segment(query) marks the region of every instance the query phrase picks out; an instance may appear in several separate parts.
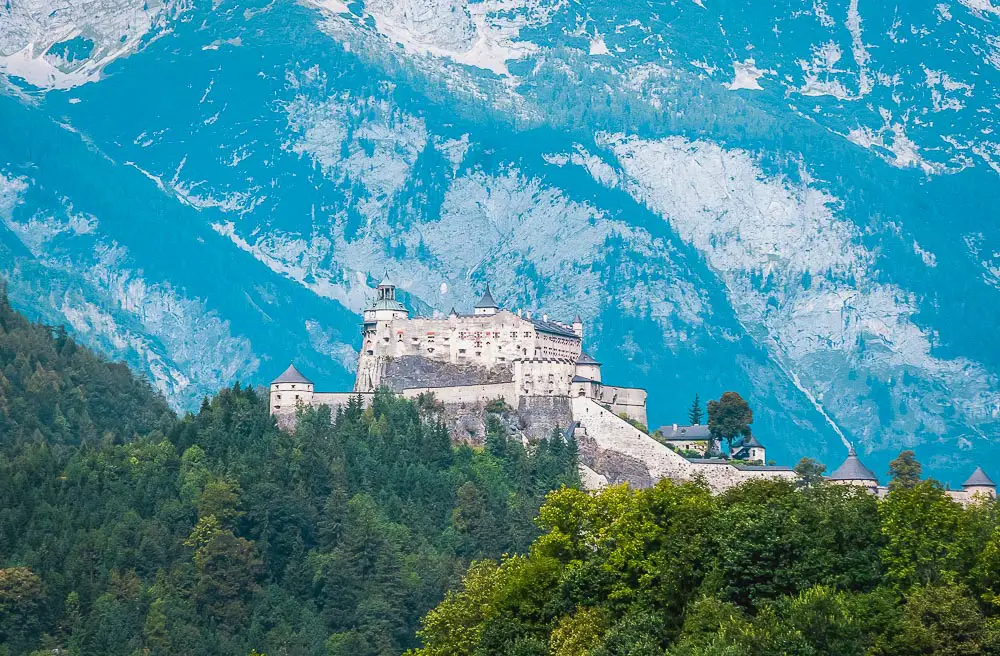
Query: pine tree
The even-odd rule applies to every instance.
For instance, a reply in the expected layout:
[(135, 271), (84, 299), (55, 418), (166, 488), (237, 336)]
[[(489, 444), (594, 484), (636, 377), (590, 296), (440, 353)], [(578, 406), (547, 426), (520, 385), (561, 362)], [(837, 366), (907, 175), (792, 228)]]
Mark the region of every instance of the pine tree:
[(699, 395), (696, 393), (694, 400), (688, 412), (688, 417), (690, 425), (699, 425), (703, 417), (703, 413), (701, 407)]

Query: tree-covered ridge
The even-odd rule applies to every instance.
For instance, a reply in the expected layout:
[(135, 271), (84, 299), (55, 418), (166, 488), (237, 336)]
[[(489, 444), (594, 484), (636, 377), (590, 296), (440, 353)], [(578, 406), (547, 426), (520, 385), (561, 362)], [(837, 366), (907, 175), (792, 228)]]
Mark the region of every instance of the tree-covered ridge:
[(177, 419), (148, 385), (76, 345), (61, 332), (27, 322), (2, 302), (0, 318), (4, 405), (0, 457), (0, 655), (59, 649), (71, 654), (296, 654), (394, 655), (415, 646), (419, 618), (458, 582), (471, 561), (524, 551), (539, 532), (532, 521), (548, 490), (577, 482), (575, 444), (560, 437), (527, 447), (506, 438), (501, 422), (493, 420), (486, 450), (452, 446), (429, 398), (416, 403), (379, 393), (369, 409), (356, 402), (331, 417), (328, 408), (304, 412), (293, 434), (280, 431), (268, 413), (267, 400), (255, 390), (235, 385), (206, 400), (198, 413)]
[(713, 498), (704, 486), (663, 481), (646, 491), (615, 487), (593, 495), (576, 490), (554, 492), (539, 512), (544, 534), (533, 543), (529, 555), (475, 563), (458, 589), (424, 619), (421, 633), (426, 645), (411, 656), (817, 656), (1000, 655), (1000, 523), (993, 500), (965, 507), (951, 500), (934, 481), (897, 485), (884, 501), (851, 486), (796, 486), (787, 482), (757, 481)]
[(0, 279), (0, 449), (9, 454), (11, 449), (30, 443), (79, 444), (107, 438), (122, 440), (169, 424), (174, 418), (164, 399), (154, 392), (148, 382), (134, 376), (124, 364), (108, 362), (78, 344), (61, 328), (53, 329), (30, 321), (10, 307), (4, 282)]

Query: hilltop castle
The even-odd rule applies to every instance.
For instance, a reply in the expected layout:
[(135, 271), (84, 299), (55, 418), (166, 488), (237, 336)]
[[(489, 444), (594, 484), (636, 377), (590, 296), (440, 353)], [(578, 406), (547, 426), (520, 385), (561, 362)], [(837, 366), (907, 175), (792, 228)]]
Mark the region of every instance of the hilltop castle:
[(356, 379), (352, 392), (316, 392), (313, 383), (292, 365), (270, 385), (270, 410), (281, 426), (293, 426), (298, 408), (305, 406), (343, 406), (354, 396), (369, 404), (377, 389), (386, 388), (411, 399), (431, 392), (454, 441), (480, 444), (485, 438), (486, 414), (502, 414), (510, 432), (526, 440), (548, 436), (557, 429), (575, 437), (579, 447), (583, 485), (592, 489), (622, 482), (644, 488), (665, 477), (680, 480), (704, 479), (714, 491), (721, 491), (752, 479), (797, 477), (790, 468), (766, 465), (764, 446), (751, 437), (730, 460), (681, 455), (701, 450), (705, 426), (664, 428), (660, 431), (667, 446), (634, 425), (647, 425), (646, 393), (643, 389), (608, 385), (603, 382), (600, 362), (583, 351), (584, 325), (579, 317), (566, 324), (544, 314), (501, 309), (488, 287), (469, 315), (452, 310), (444, 317), (411, 317), (408, 309), (396, 298), (396, 287), (385, 277), (377, 287), (375, 297), (364, 310)]
[[(290, 419), (298, 405), (340, 405), (358, 393), (365, 399), (383, 386), (410, 398), (431, 391), (439, 402), (474, 407), (500, 398), (512, 408), (535, 412), (538, 428), (552, 429), (560, 417), (540, 418), (540, 410), (552, 416), (555, 399), (588, 398), (645, 425), (646, 421), (646, 392), (642, 389), (612, 386), (602, 383), (601, 364), (583, 351), (583, 321), (578, 317), (570, 324), (558, 322), (547, 315), (533, 316), (531, 312), (516, 313), (500, 308), (488, 288), (470, 314), (460, 314), (453, 309), (446, 317), (411, 317), (407, 309), (396, 297), (396, 287), (386, 278), (376, 288), (376, 297), (363, 312), (362, 341), (353, 393), (316, 393), (311, 383), (292, 366), (271, 384), (271, 413)], [(564, 429), (571, 423), (567, 405), (561, 425)]]

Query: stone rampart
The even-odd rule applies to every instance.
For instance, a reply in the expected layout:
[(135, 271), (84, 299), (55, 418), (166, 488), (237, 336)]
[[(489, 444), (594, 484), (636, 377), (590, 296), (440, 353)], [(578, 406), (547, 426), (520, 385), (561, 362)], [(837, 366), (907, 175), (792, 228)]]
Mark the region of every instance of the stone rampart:
[(670, 450), (630, 424), (592, 400), (584, 397), (574, 397), (572, 401), (573, 417), (583, 429), (578, 436), (581, 462), (596, 472), (605, 476), (610, 484), (627, 482), (636, 487), (647, 487), (661, 478), (688, 480), (693, 466), (688, 460)]
[(648, 427), (646, 408), (646, 400), (647, 394), (644, 389), (601, 385), (598, 401), (609, 406), (614, 414), (624, 414)]
[(581, 463), (606, 479), (609, 484), (627, 483), (636, 488), (648, 487), (664, 477), (679, 481), (689, 481), (701, 477), (713, 492), (718, 493), (747, 481), (758, 479), (795, 478), (796, 474), (790, 470), (773, 468), (742, 469), (725, 462), (692, 462), (669, 449), (594, 401), (584, 397), (576, 397), (572, 399), (574, 418), (582, 429), (577, 432)]

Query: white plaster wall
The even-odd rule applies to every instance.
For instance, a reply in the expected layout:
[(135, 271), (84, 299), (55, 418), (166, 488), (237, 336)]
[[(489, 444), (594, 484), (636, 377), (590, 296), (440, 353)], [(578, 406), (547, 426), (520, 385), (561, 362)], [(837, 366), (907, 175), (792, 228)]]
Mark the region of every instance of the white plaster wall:
[(297, 404), (310, 404), (314, 395), (312, 383), (272, 383), (270, 387), (269, 398), (271, 413), (286, 412), (295, 412)]
[(539, 331), (530, 321), (504, 309), (493, 315), (451, 316), (440, 318), (397, 318), (365, 324), (355, 387), (355, 391), (372, 391), (381, 385), (384, 358), (414, 355), (442, 362), (490, 367), (526, 358), (565, 358), (575, 363), (581, 353), (581, 339), (574, 337), (559, 336)]
[(514, 362), (514, 381), (519, 394), (530, 396), (567, 396), (571, 394), (572, 380), (575, 370), (575, 363), (572, 359), (551, 360), (523, 360)]

